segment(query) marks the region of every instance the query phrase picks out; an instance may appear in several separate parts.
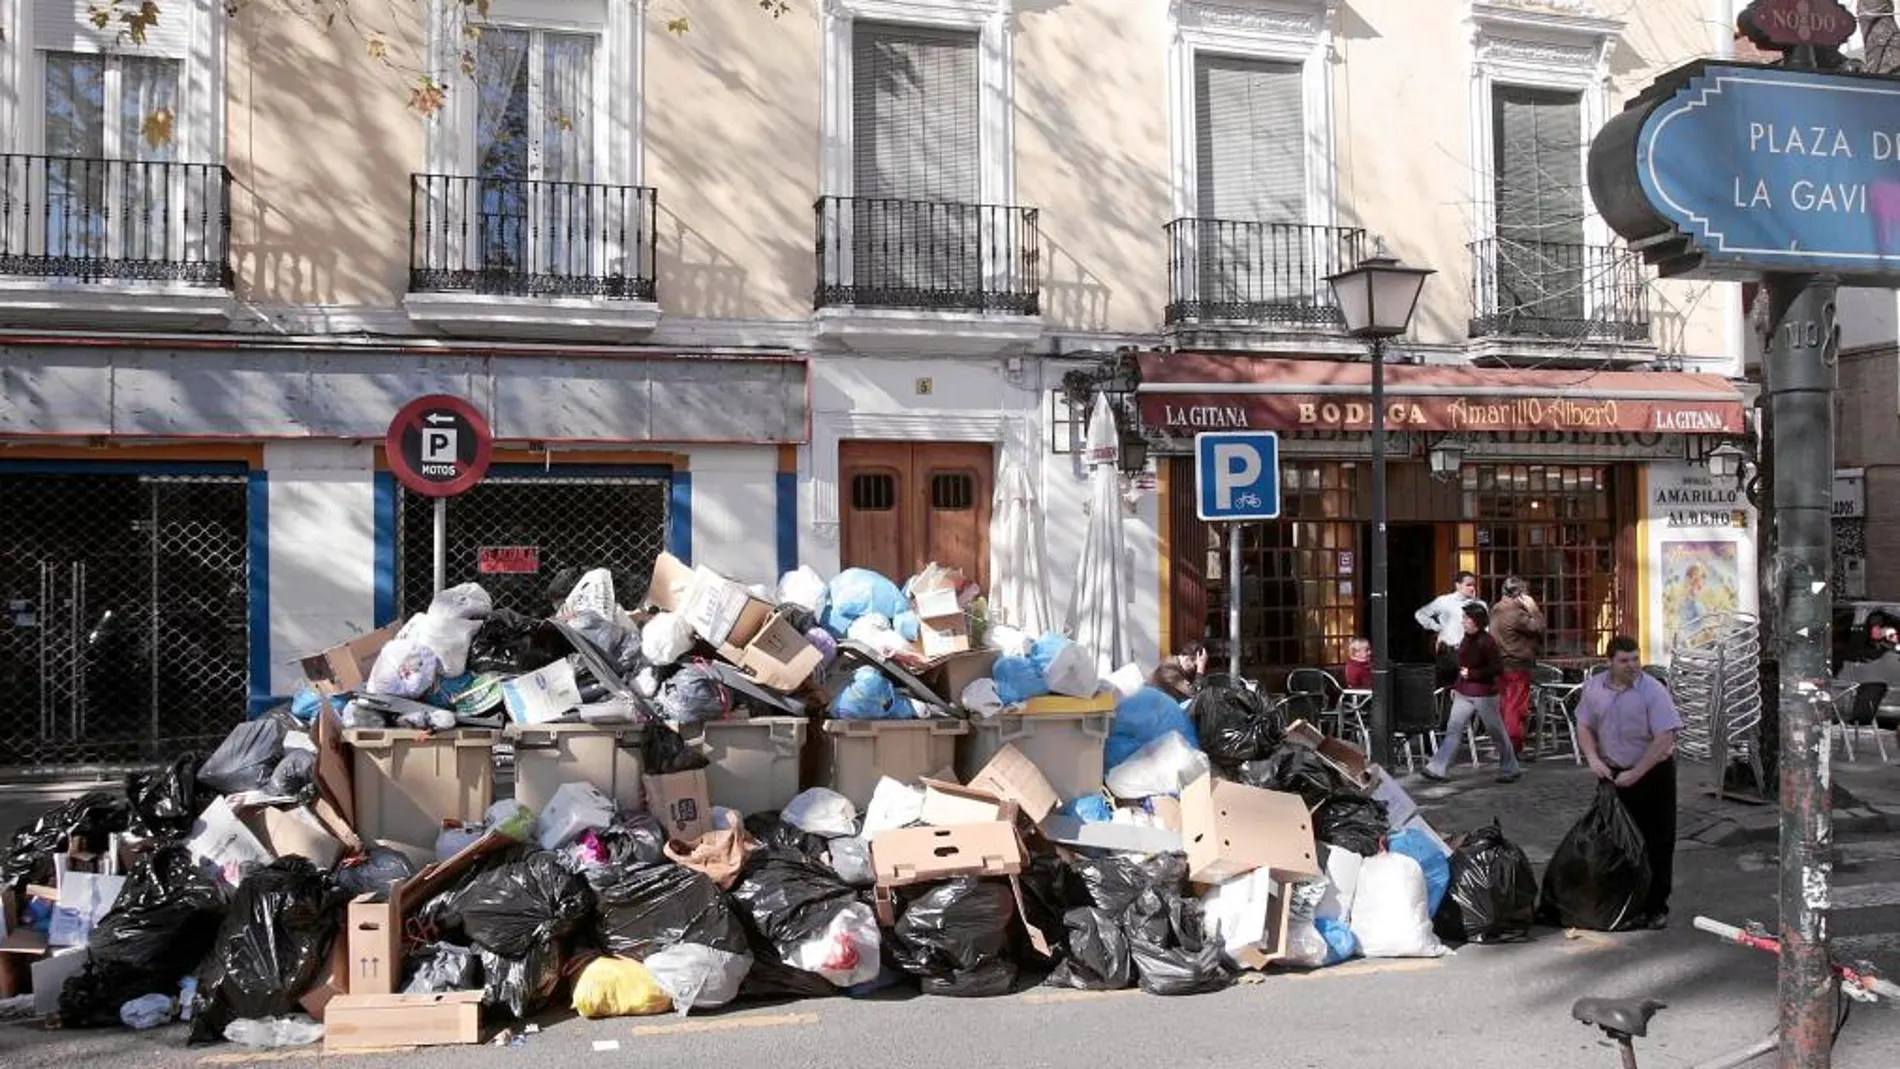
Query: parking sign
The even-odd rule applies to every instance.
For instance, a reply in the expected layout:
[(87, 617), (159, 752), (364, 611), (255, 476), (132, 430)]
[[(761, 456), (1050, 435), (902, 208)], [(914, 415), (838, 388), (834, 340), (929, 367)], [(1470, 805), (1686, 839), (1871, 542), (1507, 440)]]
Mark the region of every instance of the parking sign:
[(1270, 432), (1210, 432), (1196, 435), (1195, 442), (1198, 517), (1205, 521), (1249, 522), (1279, 518), (1281, 508), (1277, 434)]

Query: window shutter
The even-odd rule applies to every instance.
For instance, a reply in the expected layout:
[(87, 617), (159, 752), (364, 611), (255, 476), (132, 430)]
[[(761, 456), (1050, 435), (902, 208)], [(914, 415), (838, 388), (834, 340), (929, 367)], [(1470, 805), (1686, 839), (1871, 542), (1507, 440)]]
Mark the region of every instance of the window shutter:
[[(157, 22), (146, 29), (144, 43), (136, 43), (124, 35), (124, 24), (118, 16), (139, 11), (141, 0), (124, 0), (116, 7), (108, 7), (110, 0), (31, 0), (33, 15), (32, 46), (40, 50), (126, 53), (187, 59), (193, 19), (213, 17), (209, 0), (161, 0)], [(95, 5), (112, 16), (104, 28), (94, 25), (91, 11)]]
[(854, 82), (855, 192), (858, 197), (885, 197), (972, 204), (981, 200), (980, 168), (978, 37), (973, 33), (861, 24), (854, 30)]
[(1493, 255), (1498, 312), (1539, 319), (1581, 320), (1586, 314), (1583, 290), (1586, 261), (1584, 238), (1583, 144), (1581, 98), (1575, 94), (1500, 85), (1494, 89), (1494, 135), (1496, 225)]
[(1196, 59), (1196, 97), (1199, 218), (1303, 224), (1307, 221), (1303, 75), (1298, 65), (1202, 55)]

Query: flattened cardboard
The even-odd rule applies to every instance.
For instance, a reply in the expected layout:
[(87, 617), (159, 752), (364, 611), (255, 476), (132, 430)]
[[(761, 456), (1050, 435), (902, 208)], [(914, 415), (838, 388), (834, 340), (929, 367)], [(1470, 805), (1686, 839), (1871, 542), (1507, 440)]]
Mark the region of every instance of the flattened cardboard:
[(351, 761), (343, 751), (343, 728), (338, 714), (325, 701), (320, 703), (315, 737), (318, 759), (316, 778), (321, 798), (332, 806), (352, 833), (356, 822), (354, 803), (353, 776)]
[(58, 1013), (61, 991), (69, 979), (81, 973), (89, 960), (89, 953), (86, 947), (76, 946), (56, 950), (49, 956), (32, 964), (30, 970), (34, 1000), (34, 1012), (42, 1016)]
[(894, 887), (959, 876), (1003, 877), (1020, 872), (1024, 864), (1023, 849), (1012, 824), (999, 822), (939, 827), (914, 827), (882, 832), (872, 837), (870, 845), (874, 870), (879, 886)]
[(396, 636), (402, 625), (398, 622), (319, 652), (302, 656), (298, 659), (307, 680), (320, 685), (319, 692), (326, 686), (338, 691), (359, 690), (366, 682), (370, 671), (383, 647)]
[(679, 613), (691, 593), (696, 576), (693, 568), (671, 554), (663, 552), (655, 560), (651, 582), (645, 600), (647, 605), (669, 613)]
[(925, 779), (920, 781), (925, 793), (920, 818), (923, 824), (938, 826), (998, 822), (1013, 823), (1017, 810), (1016, 804), (1004, 800), (991, 792), (940, 779)]
[(415, 995), (365, 994), (354, 993), (335, 996), (326, 1008), (324, 1045), (326, 1051), (471, 1044), (480, 1042), (480, 991)]
[(266, 806), (241, 813), (240, 818), (268, 853), (278, 858), (293, 856), (306, 858), (322, 869), (331, 869), (343, 854), (343, 845), (310, 810), (303, 808), (284, 810)]
[(1269, 791), (1236, 783), (1217, 781), (1208, 773), (1188, 785), (1181, 797), (1183, 833), (1191, 881), (1201, 884), (1219, 884), (1264, 867), (1282, 881), (1315, 878), (1321, 873), (1309, 812), (1299, 795)]
[(1183, 849), (1183, 837), (1178, 833), (1164, 828), (1117, 822), (1084, 822), (1078, 818), (1054, 813), (1042, 823), (1042, 832), (1052, 842), (1071, 847), (1141, 854), (1152, 854), (1178, 852)]
[(1041, 825), (1062, 803), (1052, 785), (1031, 760), (1012, 744), (1005, 744), (971, 780), (969, 786), (1015, 804), (1032, 823)]
[(1404, 788), (1376, 764), (1372, 768), (1374, 783), (1370, 796), (1386, 805), (1389, 826), (1393, 831), (1403, 827), (1419, 812), (1419, 807)]
[(952, 588), (939, 588), (916, 592), (913, 599), (915, 611), (919, 617), (925, 619), (961, 616), (963, 612), (956, 590)]
[(662, 826), (669, 838), (695, 840), (713, 829), (710, 793), (706, 770), (642, 777), (648, 811)]
[(380, 903), (374, 894), (363, 894), (348, 903), (345, 921), (345, 940), (348, 949), (347, 978), (343, 990), (354, 995), (394, 994), (402, 968), (402, 929), (400, 896), (391, 896)]
[(218, 868), (222, 879), (228, 886), (235, 887), (241, 882), (244, 867), (248, 865), (267, 865), (274, 859), (270, 852), (240, 819), (225, 798), (217, 798), (195, 821), (186, 845), (193, 857), (210, 863)]

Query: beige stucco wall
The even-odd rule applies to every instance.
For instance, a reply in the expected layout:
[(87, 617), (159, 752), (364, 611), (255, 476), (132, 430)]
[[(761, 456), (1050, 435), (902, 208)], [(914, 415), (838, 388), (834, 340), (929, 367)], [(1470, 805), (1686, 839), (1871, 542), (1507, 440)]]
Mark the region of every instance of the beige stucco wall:
[(420, 35), (421, 4), (394, 4), (377, 8), (377, 20), (388, 20), (388, 62), (372, 58), (362, 32), (339, 23), (328, 29), (277, 5), (247, 5), (231, 22), (229, 33), (228, 158), (233, 177), (232, 244), (240, 298), (262, 305), (305, 304), (388, 307), (399, 303), (407, 283), (410, 174), (422, 167), (422, 118), (407, 107)]

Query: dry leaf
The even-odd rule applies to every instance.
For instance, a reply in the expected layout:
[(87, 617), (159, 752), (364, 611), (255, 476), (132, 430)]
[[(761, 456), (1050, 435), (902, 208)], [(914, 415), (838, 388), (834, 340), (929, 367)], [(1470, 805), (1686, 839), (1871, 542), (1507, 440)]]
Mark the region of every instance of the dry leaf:
[(109, 9), (95, 6), (89, 9), (89, 18), (94, 27), (98, 29), (105, 29), (113, 18)]
[(690, 31), (690, 20), (685, 17), (669, 18), (665, 25), (667, 31), (676, 35), (682, 35)]
[(573, 122), (570, 116), (563, 112), (557, 112), (551, 116), (551, 121), (556, 128), (562, 132), (570, 132), (573, 128)]
[(175, 115), (170, 108), (159, 108), (146, 117), (141, 124), (141, 134), (148, 145), (154, 148), (164, 146), (172, 141), (174, 131)]
[(434, 114), (444, 106), (446, 101), (446, 90), (432, 79), (425, 76), (416, 87), (411, 89), (409, 107), (425, 116)]
[(372, 58), (380, 60), (386, 58), (388, 53), (387, 43), (383, 39), (376, 37), (371, 37), (367, 43), (367, 53)]

